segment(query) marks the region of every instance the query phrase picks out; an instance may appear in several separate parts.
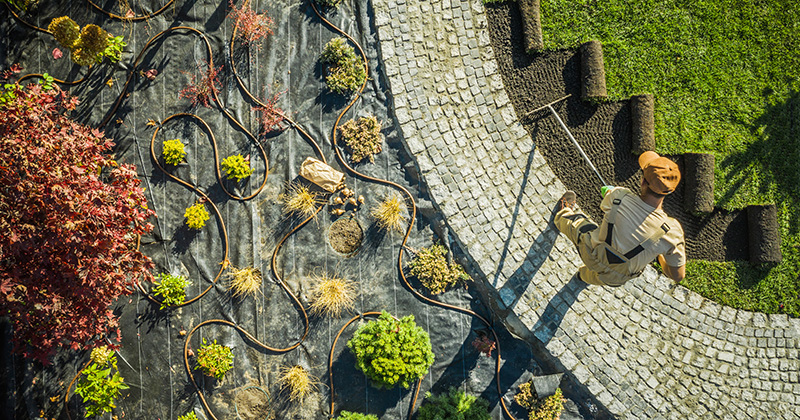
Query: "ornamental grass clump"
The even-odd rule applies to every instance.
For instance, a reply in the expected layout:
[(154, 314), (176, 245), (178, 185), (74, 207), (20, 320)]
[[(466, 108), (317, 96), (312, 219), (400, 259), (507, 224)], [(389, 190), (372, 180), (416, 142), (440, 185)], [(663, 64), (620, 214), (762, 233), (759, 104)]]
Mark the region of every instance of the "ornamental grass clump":
[(460, 281), (468, 281), (470, 278), (459, 264), (455, 263), (449, 264), (446, 258), (447, 250), (444, 246), (437, 244), (430, 247), (419, 250), (415, 256), (409, 264), (410, 268), (410, 273), (414, 276), (429, 290), (434, 294), (438, 294), (443, 292), (449, 287)]
[(128, 388), (117, 369), (116, 357), (111, 349), (105, 347), (93, 349), (90, 364), (83, 371), (75, 389), (76, 394), (82, 397), (85, 404), (86, 417), (93, 417), (106, 412), (110, 413), (115, 407), (114, 400), (120, 396), (120, 391)]
[(172, 139), (164, 142), (163, 147), (162, 155), (164, 160), (166, 164), (171, 165), (177, 165), (184, 161), (186, 156), (185, 145), (178, 139)]
[(240, 181), (249, 177), (254, 172), (250, 165), (249, 155), (246, 159), (240, 154), (236, 155), (233, 155), (226, 158), (221, 162), (221, 167), (225, 172), (228, 179), (235, 179), (236, 181)]
[(215, 378), (222, 381), (225, 375), (233, 366), (233, 355), (230, 348), (216, 343), (216, 338), (212, 343), (208, 343), (204, 337), (202, 347), (197, 352), (197, 369), (201, 370), (204, 374)]
[(165, 273), (161, 273), (159, 277), (160, 281), (155, 283), (155, 287), (153, 291), (154, 296), (159, 296), (162, 298), (160, 309), (164, 309), (171, 306), (177, 306), (183, 304), (186, 296), (185, 289), (192, 284), (183, 276), (179, 275), (173, 275)]
[(295, 402), (301, 402), (312, 392), (316, 391), (318, 388), (317, 384), (318, 380), (314, 377), (304, 368), (298, 365), (290, 367), (282, 367), (279, 380), (281, 384), (281, 390), (286, 390), (290, 401)]
[(228, 282), (228, 287), (233, 293), (234, 297), (253, 295), (260, 290), (262, 283), (262, 275), (260, 270), (250, 267), (241, 269), (231, 266), (229, 271), (226, 275)]
[(489, 420), (491, 417), (489, 411), (489, 403), (485, 399), (467, 394), (462, 390), (454, 388), (450, 388), (448, 393), (434, 396), (429, 392), (426, 393), (426, 398), (419, 409), (418, 420), (439, 420), (443, 419), (462, 420)]
[(348, 348), (354, 353), (356, 360), (356, 367), (363, 372), (371, 381), (373, 385), (379, 388), (389, 389), (399, 384), (408, 389), (412, 383), (427, 374), (434, 360), (429, 334), (415, 324), (413, 315), (409, 315), (399, 320), (395, 319), (388, 312), (383, 311), (377, 320), (370, 321), (360, 326), (347, 344)]
[(323, 275), (316, 277), (312, 277), (314, 285), (311, 291), (312, 301), (310, 308), (311, 314), (327, 314), (333, 316), (338, 316), (346, 310), (353, 309), (355, 300), (358, 295), (358, 291), (357, 284), (353, 281), (341, 278), (336, 276)]
[(341, 411), (338, 417), (335, 418), (335, 420), (379, 420), (377, 416), (351, 412), (345, 411)]
[(345, 38), (339, 37), (333, 39), (326, 44), (321, 55), (321, 62), (327, 65), (328, 69), (326, 79), (326, 83), (328, 88), (335, 93), (344, 94), (357, 90), (365, 81), (367, 75), (365, 66), (362, 60), (356, 56), (354, 48), (348, 45)]
[(319, 193), (310, 190), (308, 186), (297, 182), (289, 182), (285, 192), (279, 195), (279, 200), (283, 203), (282, 210), (284, 214), (294, 214), (302, 218), (306, 218), (314, 216), (317, 212), (318, 208), (323, 202)]
[(194, 229), (198, 230), (204, 227), (206, 222), (210, 219), (210, 214), (205, 208), (204, 203), (195, 203), (195, 204), (187, 208), (185, 212), (184, 216), (186, 220), (186, 224), (190, 229)]
[(363, 159), (368, 158), (370, 162), (374, 162), (374, 155), (382, 151), (381, 124), (374, 115), (369, 115), (355, 120), (350, 120), (344, 123), (340, 128), (342, 140), (350, 151), (351, 155), (351, 160), (355, 163), (361, 162)]
[(370, 213), (376, 220), (377, 226), (384, 230), (395, 230), (402, 233), (406, 218), (404, 214), (405, 204), (401, 197), (394, 195), (390, 195), (373, 208)]
[(538, 398), (530, 380), (518, 386), (519, 391), (514, 397), (515, 402), (529, 411), (528, 420), (558, 420), (563, 410), (563, 404), (566, 400), (561, 389), (558, 387), (553, 395), (543, 398)]

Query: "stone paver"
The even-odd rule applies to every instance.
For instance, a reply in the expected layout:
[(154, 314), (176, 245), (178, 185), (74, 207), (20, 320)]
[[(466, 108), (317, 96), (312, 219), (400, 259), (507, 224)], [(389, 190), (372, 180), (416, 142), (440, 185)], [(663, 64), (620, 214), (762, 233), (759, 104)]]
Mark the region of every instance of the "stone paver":
[(800, 319), (735, 310), (717, 304), (672, 283), (649, 267), (641, 277), (618, 289), (587, 287), (573, 277), (580, 262), (572, 245), (552, 227), (552, 210), (564, 189), (535, 147), (535, 142), (519, 123), (503, 87), (489, 41), (485, 11), (480, 0), (373, 0), (382, 60), (398, 126), (438, 209), (443, 213), (457, 242), (470, 256), (507, 327), (525, 339), (540, 341), (556, 361), (582, 384), (615, 416), (632, 419), (655, 418), (748, 418), (795, 419), (800, 411), (800, 361)]

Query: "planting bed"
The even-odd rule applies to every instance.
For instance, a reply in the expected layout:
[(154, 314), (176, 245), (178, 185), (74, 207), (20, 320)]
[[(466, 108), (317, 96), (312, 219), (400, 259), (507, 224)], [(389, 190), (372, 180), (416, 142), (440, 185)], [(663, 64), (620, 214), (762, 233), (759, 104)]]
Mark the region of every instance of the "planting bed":
[[(110, 19), (107, 14), (79, 2), (42, 2), (35, 14), (23, 14), (20, 18), (41, 29), (53, 18), (67, 14), (81, 24), (97, 22), (116, 35), (123, 35), (128, 46), (119, 65), (101, 64), (88, 72), (52, 55), (57, 45), (50, 35), (21, 24), (4, 8), (2, 12), (0, 56), (5, 67), (20, 61), (28, 74), (47, 72), (59, 79), (82, 82), (63, 87), (82, 100), (76, 114), (79, 121), (102, 129), (116, 141), (116, 160), (136, 165), (151, 208), (157, 212), (153, 233), (141, 239), (141, 249), (156, 263), (156, 273), (182, 274), (191, 282), (184, 306), (162, 311), (145, 283), (114, 306), (122, 327), (118, 367), (130, 389), (124, 390), (114, 412), (119, 418), (173, 419), (193, 410), (202, 418), (326, 418), (342, 409), (404, 419), (416, 410), (428, 390), (439, 394), (454, 385), (488, 400), (493, 418), (503, 418), (504, 404), (519, 418), (525, 414), (510, 402), (517, 385), (543, 370), (530, 347), (500, 327), (472, 287), (454, 289), (434, 298), (412, 290), (402, 274), (409, 258), (402, 245), (417, 249), (431, 245), (436, 239), (429, 220), (416, 214), (412, 199), (426, 197), (417, 180), (403, 171), (410, 161), (402, 149), (396, 129), (388, 122), (382, 128), (385, 144), (373, 163), (355, 166), (367, 176), (357, 175), (338, 160), (331, 138), (341, 113), (347, 111), (345, 119), (373, 113), (381, 121), (392, 121), (381, 75), (368, 0), (347, 3), (324, 14), (364, 46), (370, 76), (360, 97), (336, 95), (325, 90), (324, 69), (317, 59), (326, 43), (340, 33), (320, 19), (308, 1), (254, 1), (249, 6), (272, 17), (274, 32), (260, 48), (235, 40), (226, 2), (210, 1), (164, 3), (144, 1), (130, 4), (131, 19)], [(353, 315), (384, 309), (399, 317), (414, 314), (419, 325), (430, 334), (436, 361), (418, 388), (381, 390), (370, 386), (344, 344), (361, 320), (337, 334)], [(81, 418), (84, 410), (70, 383), (87, 360), (88, 354), (63, 351), (46, 367), (11, 356), (7, 346), (2, 348), (3, 383), (7, 418)], [(323, 160), (346, 174), (347, 186), (366, 199), (357, 212), (333, 217), (324, 206), (312, 221), (284, 214), (279, 197), (289, 181), (298, 181), (299, 166), (308, 156)], [(355, 309), (339, 318), (307, 315), (312, 279), (326, 273), (358, 282)], [(221, 382), (194, 371), (194, 356), (204, 338), (233, 348), (234, 366)], [(206, 62), (220, 68), (220, 90), (209, 108), (192, 105), (178, 93)], [(407, 229), (401, 233), (380, 231), (368, 211), (388, 194), (399, 194), (409, 207)], [(290, 402), (278, 381), (281, 368), (300, 364), (319, 380), (318, 389), (301, 403)], [(259, 114), (251, 108), (283, 91), (276, 103), (297, 126), (259, 136)], [(237, 268), (254, 267), (264, 274), (260, 290), (251, 296), (232, 296), (225, 277), (229, 264)], [(242, 181), (225, 179), (218, 165), (224, 158), (237, 154), (248, 156), (254, 174)], [(160, 161), (161, 143), (178, 137), (186, 146), (186, 163), (165, 167)], [(199, 201), (210, 212), (210, 219), (199, 231), (184, 226), (184, 209)], [(490, 359), (480, 354), (470, 343), (494, 326), (499, 346)], [(109, 1), (98, 5), (119, 16), (126, 16), (127, 2)], [(363, 229), (363, 240), (355, 241), (362, 228), (337, 230), (351, 215)], [(566, 396), (583, 404), (587, 393), (567, 385)], [(574, 401), (562, 418), (579, 418)], [(337, 248), (340, 240), (353, 248)], [(431, 298), (453, 306), (436, 305)]]

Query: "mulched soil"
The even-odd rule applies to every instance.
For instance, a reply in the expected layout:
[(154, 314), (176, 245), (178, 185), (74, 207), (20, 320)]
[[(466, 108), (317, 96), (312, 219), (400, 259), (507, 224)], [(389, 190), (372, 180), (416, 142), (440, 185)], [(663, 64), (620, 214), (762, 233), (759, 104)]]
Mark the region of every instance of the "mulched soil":
[(330, 243), (333, 249), (343, 254), (349, 255), (358, 250), (362, 243), (364, 236), (363, 230), (357, 220), (352, 217), (344, 217), (331, 224), (328, 235)]
[[(603, 184), (582, 158), (549, 110), (533, 111), (537, 108), (568, 95), (572, 96), (553, 106), (607, 183), (626, 187), (638, 192), (641, 178), (636, 156), (631, 153), (631, 114), (628, 100), (596, 104), (581, 101), (580, 57), (577, 50), (563, 50), (530, 54), (525, 54), (522, 19), (516, 2), (486, 4), (490, 39), (505, 87), (521, 122), (531, 135), (550, 167), (567, 188), (576, 191), (581, 207), (595, 220), (601, 220), (599, 187)], [(698, 216), (684, 212), (683, 188), (686, 182), (682, 182), (678, 189), (665, 200), (664, 207), (668, 214), (681, 222), (685, 232), (688, 259), (720, 260), (748, 260), (748, 233), (746, 211), (729, 212), (718, 208), (708, 215)], [(683, 157), (671, 156), (676, 161), (683, 171)]]

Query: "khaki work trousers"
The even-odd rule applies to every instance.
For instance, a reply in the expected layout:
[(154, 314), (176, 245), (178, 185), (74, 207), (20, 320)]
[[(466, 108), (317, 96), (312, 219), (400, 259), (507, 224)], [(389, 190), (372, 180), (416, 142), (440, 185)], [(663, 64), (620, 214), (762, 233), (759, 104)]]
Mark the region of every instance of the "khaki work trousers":
[(573, 209), (566, 207), (556, 214), (554, 221), (559, 231), (565, 234), (570, 241), (575, 245), (584, 264), (579, 269), (580, 279), (589, 284), (619, 287), (635, 276), (628, 274), (628, 263), (610, 265), (604, 256), (606, 249), (605, 244), (594, 245), (590, 234), (599, 227), (579, 209)]

